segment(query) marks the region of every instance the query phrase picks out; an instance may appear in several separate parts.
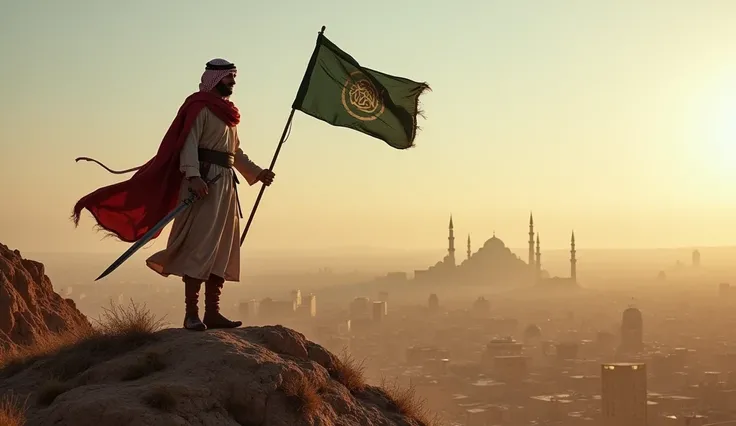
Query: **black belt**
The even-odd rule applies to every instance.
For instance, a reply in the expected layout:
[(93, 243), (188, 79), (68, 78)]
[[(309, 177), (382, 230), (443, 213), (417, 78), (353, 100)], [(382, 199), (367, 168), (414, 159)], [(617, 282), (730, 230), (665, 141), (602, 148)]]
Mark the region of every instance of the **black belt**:
[[(201, 164), (200, 173), (203, 177), (206, 177), (209, 171), (209, 165), (214, 164), (226, 168), (231, 169), (234, 167), (235, 161), (235, 155), (232, 153), (200, 148), (198, 150), (198, 157)], [(243, 216), (239, 200), (237, 188), (239, 181), (235, 172), (233, 171), (232, 173), (238, 211), (239, 217), (243, 219)]]
[(229, 168), (233, 168), (235, 161), (235, 155), (231, 153), (199, 148), (198, 151), (199, 161), (217, 165), (222, 167)]

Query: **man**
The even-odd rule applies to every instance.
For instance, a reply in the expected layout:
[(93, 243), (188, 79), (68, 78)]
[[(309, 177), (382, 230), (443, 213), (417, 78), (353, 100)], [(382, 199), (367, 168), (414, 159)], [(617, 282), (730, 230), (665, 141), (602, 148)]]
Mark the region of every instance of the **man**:
[[(124, 241), (136, 241), (193, 191), (202, 198), (175, 218), (166, 248), (147, 258), (147, 266), (163, 276), (175, 275), (181, 277), (185, 286), (185, 307), (184, 329), (201, 331), (210, 328), (232, 328), (240, 326), (242, 322), (229, 320), (220, 313), (220, 296), (225, 281), (239, 281), (240, 269), (239, 221), (240, 213), (236, 188), (237, 180), (233, 167), (239, 171), (250, 186), (260, 181), (270, 186), (275, 174), (254, 164), (241, 149), (237, 129), (240, 117), (237, 108), (228, 100), (233, 91), (237, 71), (235, 65), (223, 59), (214, 59), (206, 64), (198, 92), (187, 98), (163, 140), (155, 157), (139, 169), (130, 180), (99, 189), (80, 200), (74, 208), (74, 219), (77, 224), (82, 209), (89, 209), (101, 227)], [(205, 283), (205, 311), (203, 321), (199, 318), (198, 302), (202, 283)], [(221, 177), (212, 184), (207, 183), (217, 176)]]

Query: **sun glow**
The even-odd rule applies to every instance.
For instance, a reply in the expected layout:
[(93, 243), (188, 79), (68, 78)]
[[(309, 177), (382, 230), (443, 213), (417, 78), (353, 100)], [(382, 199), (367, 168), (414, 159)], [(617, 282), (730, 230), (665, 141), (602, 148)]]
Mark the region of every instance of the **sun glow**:
[(696, 152), (700, 153), (698, 157), (704, 162), (704, 166), (715, 176), (732, 179), (736, 177), (736, 81), (728, 87), (722, 87), (717, 92), (709, 96), (709, 106), (702, 111), (701, 130), (696, 140), (692, 141)]

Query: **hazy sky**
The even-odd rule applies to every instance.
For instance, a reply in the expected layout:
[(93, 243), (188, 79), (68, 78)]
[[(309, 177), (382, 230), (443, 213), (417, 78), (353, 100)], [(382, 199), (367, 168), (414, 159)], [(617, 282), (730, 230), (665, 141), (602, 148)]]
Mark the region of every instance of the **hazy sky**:
[[(0, 205), (0, 242), (25, 251), (123, 251), (126, 246), (94, 233), (92, 216), (85, 212), (77, 230), (68, 219), (74, 202), (87, 192), (120, 179), (89, 163), (74, 163), (75, 156), (93, 156), (118, 169), (141, 165), (153, 155), (183, 99), (196, 89), (205, 61), (222, 56), (238, 64), (239, 76), (234, 99), (244, 116), (239, 129), (246, 153), (265, 167), (270, 161), (321, 25), (327, 25), (326, 35), (365, 66), (431, 84), (433, 90), (422, 98), (426, 115), (414, 149), (401, 152), (356, 131), (332, 127), (298, 112), (276, 168), (277, 181), (266, 193), (246, 243), (246, 250), (351, 246), (426, 248), (446, 245), (447, 216), (453, 213), (459, 240), (471, 232), (477, 246), (495, 231), (509, 246), (524, 247), (529, 210), (534, 211), (544, 248), (564, 248), (574, 227), (580, 248), (726, 245), (734, 243), (736, 132), (736, 2), (728, 0), (568, 1), (473, 1), (387, 0), (364, 2), (319, 0), (241, 1), (132, 1), (22, 1), (0, 5), (0, 80), (3, 96), (0, 105)], [(241, 203), (247, 217), (259, 188), (241, 186)], [(163, 237), (149, 251), (163, 247)]]

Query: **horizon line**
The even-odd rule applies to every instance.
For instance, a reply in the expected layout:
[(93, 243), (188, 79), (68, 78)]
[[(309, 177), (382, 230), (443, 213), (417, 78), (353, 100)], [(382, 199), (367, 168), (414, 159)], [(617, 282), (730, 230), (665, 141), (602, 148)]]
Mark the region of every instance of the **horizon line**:
[[(343, 251), (349, 249), (356, 251), (363, 250), (377, 252), (405, 252), (409, 253), (426, 252), (445, 251), (447, 248), (390, 248), (374, 246), (333, 246), (335, 247), (311, 248), (283, 249), (272, 248), (260, 249), (259, 252), (264, 253), (290, 252), (292, 253), (307, 254), (317, 252)], [(713, 249), (736, 249), (736, 245), (699, 245), (677, 246), (627, 247), (576, 247), (577, 252), (586, 251), (643, 251), (666, 250), (690, 250)], [(97, 250), (93, 251), (28, 250), (27, 253), (36, 254), (107, 254), (118, 253), (118, 250), (102, 251)], [(562, 251), (568, 251), (570, 247), (567, 246), (545, 249), (541, 252)], [(513, 247), (505, 246), (511, 250), (525, 250), (529, 247)], [(17, 249), (23, 253), (24, 250)], [(478, 248), (472, 251), (477, 252)]]

